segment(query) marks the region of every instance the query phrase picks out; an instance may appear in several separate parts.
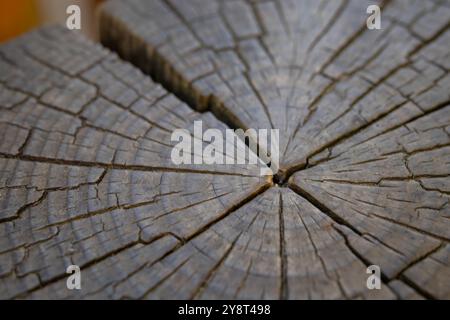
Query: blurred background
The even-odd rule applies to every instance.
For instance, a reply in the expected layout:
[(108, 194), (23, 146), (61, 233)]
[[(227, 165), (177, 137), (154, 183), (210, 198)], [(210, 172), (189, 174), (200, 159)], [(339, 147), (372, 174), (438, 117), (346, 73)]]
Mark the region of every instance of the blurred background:
[(0, 43), (11, 39), (21, 34), (41, 25), (54, 23), (65, 24), (68, 16), (65, 9), (70, 5), (74, 4), (79, 6), (81, 10), (81, 32), (94, 40), (98, 40), (98, 32), (96, 15), (97, 7), (104, 0), (0, 0)]

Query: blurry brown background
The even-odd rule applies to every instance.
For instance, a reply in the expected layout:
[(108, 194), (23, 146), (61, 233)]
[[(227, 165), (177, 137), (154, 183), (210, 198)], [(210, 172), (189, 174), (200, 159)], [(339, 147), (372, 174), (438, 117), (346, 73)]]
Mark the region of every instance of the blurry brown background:
[(66, 9), (70, 4), (75, 4), (81, 7), (81, 32), (85, 34), (90, 38), (97, 39), (96, 10), (102, 0), (0, 0), (0, 42), (6, 41), (32, 29), (40, 25), (54, 23), (65, 24), (67, 18)]

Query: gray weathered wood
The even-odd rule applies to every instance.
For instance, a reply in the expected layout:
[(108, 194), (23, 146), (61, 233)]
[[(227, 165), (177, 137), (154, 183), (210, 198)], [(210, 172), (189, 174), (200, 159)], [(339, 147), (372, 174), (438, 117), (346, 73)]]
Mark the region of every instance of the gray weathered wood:
[[(382, 30), (366, 30), (366, 7), (374, 1), (271, 0), (267, 1), (173, 0), (110, 0), (101, 9), (100, 19), (102, 43), (139, 68), (133, 67), (105, 49), (61, 28), (44, 28), (0, 47), (0, 132), (5, 137), (0, 143), (0, 298), (22, 298), (273, 299), (397, 299), (450, 298), (449, 222), (450, 160), (450, 7), (446, 1), (382, 1)], [(175, 165), (170, 161), (171, 131), (184, 127), (193, 134), (192, 123), (200, 119), (209, 128), (280, 129), (281, 170), (273, 177), (260, 177), (258, 165)], [(82, 266), (83, 290), (67, 290), (65, 266), (75, 264)], [(382, 290), (368, 290), (366, 267), (373, 264), (381, 266)]]
[[(77, 297), (87, 297), (95, 290), (109, 282), (117, 282), (152, 261), (156, 262), (171, 251), (183, 246), (206, 228), (231, 213), (234, 207), (254, 196), (268, 186), (267, 178), (259, 176), (258, 165), (215, 166), (211, 165), (174, 165), (170, 159), (172, 130), (176, 128), (192, 129), (193, 120), (203, 120), (205, 126), (226, 129), (210, 114), (200, 114), (192, 110), (136, 69), (105, 50), (62, 28), (45, 28), (25, 36), (2, 47), (0, 64), (2, 99), (11, 103), (1, 106), (0, 126), (5, 135), (0, 151), (0, 277), (2, 298), (27, 297), (62, 297), (70, 293), (65, 286), (66, 266), (76, 263), (83, 269), (119, 260), (127, 262), (114, 264), (114, 269), (105, 269), (102, 276), (83, 282), (83, 289)], [(40, 293), (55, 283), (60, 286), (54, 292)]]
[[(175, 1), (113, 1), (107, 3), (102, 13), (102, 40), (199, 110), (210, 110), (219, 118), (236, 127), (280, 128), (281, 169), (274, 181), (283, 185), (294, 172), (288, 186), (315, 206), (313, 210), (331, 217), (331, 227), (310, 240), (318, 246), (314, 253), (320, 257), (322, 248), (338, 250), (324, 240), (328, 237), (343, 238), (347, 247), (360, 262), (380, 265), (392, 294), (400, 298), (417, 297), (449, 298), (448, 259), (432, 260), (435, 255), (443, 256), (449, 239), (449, 173), (450, 77), (449, 72), (450, 8), (445, 1), (387, 1), (382, 3), (382, 31), (369, 31), (365, 25), (367, 2), (363, 1)], [(309, 280), (294, 280), (288, 276), (316, 264), (304, 257), (298, 259), (287, 250), (301, 235), (301, 231), (290, 235), (290, 229), (282, 228), (286, 258), (282, 259), (285, 287), (279, 297), (363, 297), (367, 292), (358, 288), (355, 280), (349, 291), (344, 285), (333, 286), (333, 275), (311, 275)], [(325, 268), (331, 268), (338, 261), (321, 257)], [(308, 281), (322, 282), (322, 278), (328, 286), (309, 287)], [(309, 210), (299, 210), (301, 217), (307, 219)], [(303, 241), (299, 250), (309, 246)], [(284, 214), (284, 226), (289, 218)]]

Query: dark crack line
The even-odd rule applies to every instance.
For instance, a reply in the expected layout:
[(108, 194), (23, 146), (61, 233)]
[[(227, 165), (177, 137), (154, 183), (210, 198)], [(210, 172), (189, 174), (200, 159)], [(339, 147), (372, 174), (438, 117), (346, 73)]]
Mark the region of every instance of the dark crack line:
[(63, 165), (86, 167), (91, 167), (107, 169), (120, 170), (155, 172), (168, 173), (188, 173), (201, 174), (224, 175), (231, 176), (254, 177), (258, 176), (238, 173), (217, 171), (200, 170), (181, 168), (174, 168), (154, 166), (133, 165), (129, 165), (113, 163), (107, 163), (87, 161), (71, 160), (41, 157), (42, 156), (20, 155), (15, 155), (3, 153), (0, 152), (0, 158), (11, 159), (15, 159), (25, 161), (38, 162)]
[(350, 229), (355, 233), (362, 237), (362, 233), (358, 230), (346, 220), (339, 216), (314, 197), (309, 193), (303, 189), (293, 184), (289, 184), (289, 188), (306, 200), (319, 210), (328, 216), (334, 221), (339, 224), (345, 226)]
[(283, 209), (283, 201), (281, 191), (279, 194), (279, 221), (280, 225), (279, 228), (280, 236), (279, 234), (280, 248), (280, 266), (281, 274), (280, 295), (280, 299), (284, 300), (288, 299), (289, 295), (288, 278), (288, 269), (287, 271), (288, 266), (286, 249), (285, 232), (284, 218)]

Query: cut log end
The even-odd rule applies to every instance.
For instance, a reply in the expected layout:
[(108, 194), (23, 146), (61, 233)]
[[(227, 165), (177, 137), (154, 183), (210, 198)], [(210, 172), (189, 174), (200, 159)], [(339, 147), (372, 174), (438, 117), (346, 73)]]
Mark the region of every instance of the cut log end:
[[(240, 1), (112, 0), (103, 5), (100, 17), (102, 43), (117, 54), (59, 27), (44, 27), (0, 47), (0, 158), (0, 298), (265, 299), (450, 299), (450, 75), (449, 26), (450, 8), (446, 2), (421, 1), (411, 6), (407, 0), (392, 1), (382, 5), (382, 31), (366, 29), (366, 2), (356, 1), (315, 2), (280, 0), (257, 2)], [(279, 129), (279, 171), (271, 177), (261, 176), (259, 165), (177, 164), (170, 160), (174, 144), (170, 136), (175, 129), (186, 129), (193, 138), (195, 120), (224, 133), (227, 128)], [(81, 268), (82, 290), (68, 290), (66, 268), (73, 263)], [(369, 266), (379, 266), (381, 289), (371, 290), (367, 284)]]

